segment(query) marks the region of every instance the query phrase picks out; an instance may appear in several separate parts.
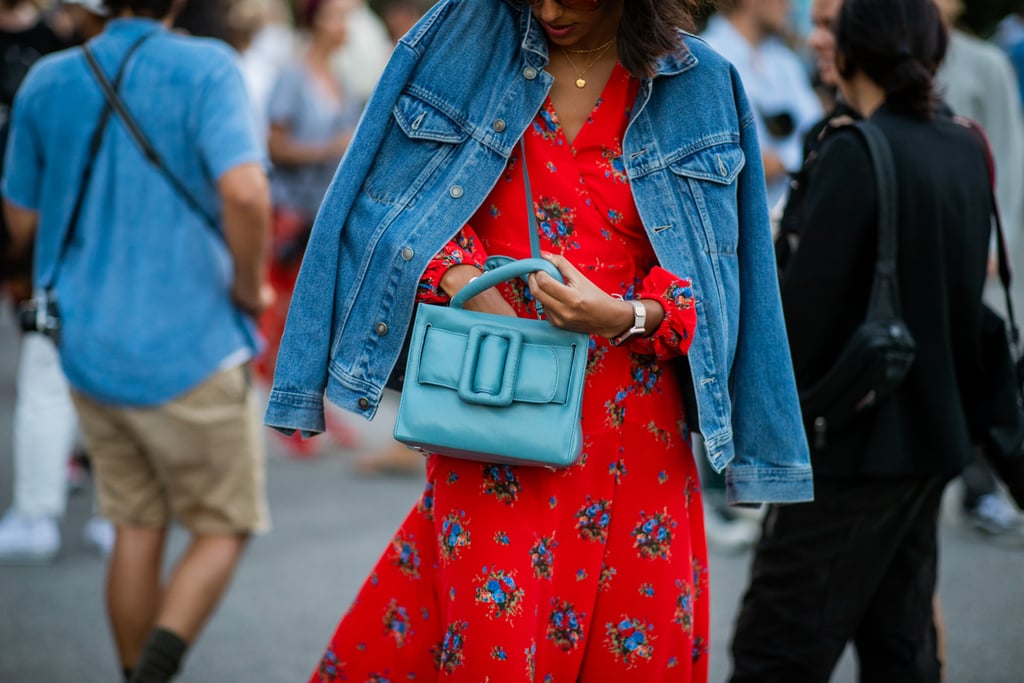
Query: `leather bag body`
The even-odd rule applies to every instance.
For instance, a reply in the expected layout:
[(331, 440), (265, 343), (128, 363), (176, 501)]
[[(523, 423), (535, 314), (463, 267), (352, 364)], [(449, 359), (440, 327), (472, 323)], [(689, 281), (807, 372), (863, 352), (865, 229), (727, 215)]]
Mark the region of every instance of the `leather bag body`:
[(419, 303), (414, 322), (394, 438), (412, 448), (458, 458), (488, 462), (561, 468), (576, 462), (582, 451), (581, 411), (589, 341), (588, 334), (557, 329), (545, 320), (512, 317), (464, 310), (463, 302), (494, 285), (541, 269), (561, 281), (561, 275), (547, 260), (530, 258), (511, 262), (486, 272), (459, 292), (448, 307)]

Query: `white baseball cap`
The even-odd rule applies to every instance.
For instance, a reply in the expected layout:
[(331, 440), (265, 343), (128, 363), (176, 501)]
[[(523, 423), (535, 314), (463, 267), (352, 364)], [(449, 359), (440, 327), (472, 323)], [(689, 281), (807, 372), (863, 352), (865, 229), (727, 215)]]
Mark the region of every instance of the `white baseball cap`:
[(64, 0), (64, 4), (71, 5), (77, 5), (81, 6), (90, 12), (98, 16), (107, 16), (108, 12), (104, 5), (103, 0)]

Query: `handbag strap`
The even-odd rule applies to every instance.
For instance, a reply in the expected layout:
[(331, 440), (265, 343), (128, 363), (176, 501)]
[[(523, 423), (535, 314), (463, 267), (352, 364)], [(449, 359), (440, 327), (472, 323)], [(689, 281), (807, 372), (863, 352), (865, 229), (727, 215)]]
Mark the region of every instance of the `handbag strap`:
[(895, 168), (890, 145), (881, 130), (870, 121), (862, 120), (852, 126), (864, 137), (872, 161), (876, 180), (879, 210), (877, 256), (873, 283), (869, 301), (867, 319), (901, 318), (901, 311), (898, 283), (897, 255), (898, 219), (898, 199)]
[(526, 158), (525, 133), (520, 140), (521, 154), (521, 164), (523, 172), (525, 193), (527, 208), (528, 222), (531, 252), (531, 258), (541, 258), (539, 240), (539, 229), (537, 224), (536, 215), (530, 181), (527, 166)]
[[(42, 289), (50, 290), (54, 285), (60, 265), (66, 255), (74, 236), (88, 186), (95, 166), (93, 162), (99, 151), (111, 110), (111, 105), (107, 101), (103, 106), (97, 124), (90, 139), (86, 163), (71, 212), (64, 233), (56, 260)], [(153, 35), (156, 31), (151, 31), (138, 38), (129, 48), (122, 60), (115, 75), (115, 83), (119, 85), (123, 77), (130, 59), (143, 43)], [(83, 50), (88, 50), (88, 46), (83, 46)]]
[(111, 83), (87, 46), (83, 46), (84, 55), (110, 106), (122, 121), (147, 160), (162, 174), (170, 185), (196, 214), (201, 217), (208, 227), (220, 238), (221, 234), (215, 219), (206, 212), (201, 204), (183, 183), (170, 172), (160, 155), (148, 139), (124, 104), (115, 87)]
[(966, 117), (956, 116), (954, 120), (971, 131), (977, 139), (982, 150), (988, 170), (993, 222), (995, 227), (996, 235), (997, 264), (999, 279), (1003, 289), (1004, 293), (1011, 338), (1015, 349), (1019, 346), (1020, 334), (1015, 317), (1011, 294), (1012, 272), (1010, 266), (1004, 231), (997, 199), (995, 192), (996, 174), (995, 161), (988, 138), (983, 129), (974, 121)]

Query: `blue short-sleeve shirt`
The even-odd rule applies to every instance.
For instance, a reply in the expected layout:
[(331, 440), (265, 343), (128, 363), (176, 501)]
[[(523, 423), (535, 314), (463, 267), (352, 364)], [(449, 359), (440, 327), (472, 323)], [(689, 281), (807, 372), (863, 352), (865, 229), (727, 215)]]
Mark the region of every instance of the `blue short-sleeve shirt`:
[[(119, 119), (111, 115), (98, 155), (87, 159), (90, 140), (105, 100), (78, 48), (40, 59), (26, 78), (14, 104), (2, 191), (8, 202), (39, 212), (35, 260), (36, 286), (55, 285), (62, 320), (61, 357), (71, 386), (101, 401), (126, 405), (157, 405), (183, 393), (234, 360), (256, 353), (257, 342), (252, 323), (231, 304), (232, 261), (221, 236), (184, 202), (158, 170), (147, 162)], [(111, 80), (129, 48), (142, 34), (153, 33), (130, 60), (120, 90), (123, 100), (172, 173), (188, 187), (209, 216), (221, 216), (216, 181), (229, 170), (244, 163), (266, 163), (234, 53), (222, 43), (172, 34), (155, 21), (134, 18), (114, 20), (90, 46)], [(73, 238), (61, 263), (56, 262), (86, 163), (94, 166)]]

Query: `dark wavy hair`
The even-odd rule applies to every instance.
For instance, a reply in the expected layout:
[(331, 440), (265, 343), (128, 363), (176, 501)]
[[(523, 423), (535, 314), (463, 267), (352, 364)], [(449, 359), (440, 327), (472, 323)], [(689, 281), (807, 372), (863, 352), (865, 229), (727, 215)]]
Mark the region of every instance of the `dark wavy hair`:
[(623, 13), (618, 32), (618, 53), (623, 66), (632, 74), (639, 77), (653, 77), (659, 59), (678, 50), (682, 46), (678, 30), (695, 31), (697, 18), (702, 6), (711, 4), (709, 0), (621, 0), (624, 4)]
[(131, 10), (134, 14), (151, 18), (162, 19), (169, 15), (176, 0), (104, 0), (104, 5), (112, 17), (116, 17), (125, 10)]
[(895, 111), (927, 120), (935, 113), (939, 100), (935, 85), (935, 74), (945, 55), (948, 43), (948, 33), (933, 0), (843, 0), (836, 28), (838, 66), (841, 75), (847, 79), (860, 71), (884, 90), (888, 106)]

